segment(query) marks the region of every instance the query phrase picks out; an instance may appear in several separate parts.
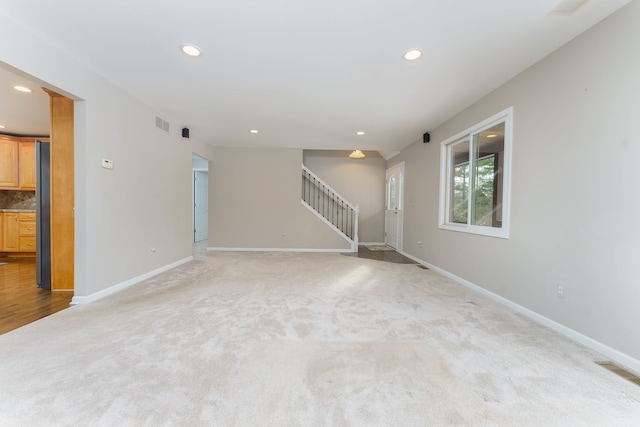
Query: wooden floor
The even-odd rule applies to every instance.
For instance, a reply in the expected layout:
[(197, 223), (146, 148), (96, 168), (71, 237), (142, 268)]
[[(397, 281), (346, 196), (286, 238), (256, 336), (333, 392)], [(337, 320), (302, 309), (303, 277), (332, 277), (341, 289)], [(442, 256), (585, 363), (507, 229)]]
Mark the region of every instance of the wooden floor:
[(69, 307), (73, 293), (56, 293), (40, 289), (36, 285), (36, 277), (35, 258), (24, 258), (20, 259), (10, 259), (8, 264), (0, 265), (0, 335)]

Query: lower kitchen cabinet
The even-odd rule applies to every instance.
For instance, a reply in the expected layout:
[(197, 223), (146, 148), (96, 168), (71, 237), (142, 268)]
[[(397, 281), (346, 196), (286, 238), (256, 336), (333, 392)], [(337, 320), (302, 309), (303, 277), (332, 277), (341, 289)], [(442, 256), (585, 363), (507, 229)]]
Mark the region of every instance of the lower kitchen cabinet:
[(8, 252), (19, 252), (19, 213), (15, 212), (5, 212), (3, 220), (3, 251)]
[(36, 229), (35, 212), (19, 212), (19, 252), (36, 252)]
[(35, 212), (4, 212), (1, 217), (2, 231), (0, 234), (0, 244), (2, 252), (15, 252), (36, 253), (36, 229)]

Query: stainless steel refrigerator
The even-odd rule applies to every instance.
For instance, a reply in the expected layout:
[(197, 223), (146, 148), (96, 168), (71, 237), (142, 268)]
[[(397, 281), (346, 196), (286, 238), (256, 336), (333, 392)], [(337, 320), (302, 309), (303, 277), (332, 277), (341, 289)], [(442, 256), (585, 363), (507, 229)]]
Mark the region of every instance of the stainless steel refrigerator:
[(39, 288), (51, 290), (51, 262), (50, 239), (50, 143), (36, 140), (36, 145), (36, 281)]

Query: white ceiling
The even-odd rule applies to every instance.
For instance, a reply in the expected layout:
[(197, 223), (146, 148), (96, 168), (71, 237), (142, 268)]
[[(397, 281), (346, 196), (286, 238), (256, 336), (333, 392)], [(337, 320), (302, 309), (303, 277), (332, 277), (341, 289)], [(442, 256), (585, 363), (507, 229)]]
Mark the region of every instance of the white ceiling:
[[(624, 5), (631, 0), (589, 0), (572, 15), (549, 15), (561, 0), (223, 0), (201, 1), (114, 0), (99, 2), (80, 0), (36, 0), (28, 1), (0, 0), (0, 11), (43, 35), (46, 39), (156, 109), (157, 114), (178, 126), (189, 126), (192, 135), (216, 145), (284, 146), (317, 149), (365, 149), (391, 153), (404, 147)], [(12, 72), (0, 71), (0, 123), (8, 127), (3, 132), (42, 134), (46, 108), (24, 108), (24, 97), (41, 103), (41, 94), (29, 98), (4, 87), (13, 84)], [(202, 48), (203, 56), (190, 59), (179, 51), (180, 44), (192, 43)], [(413, 47), (425, 51), (422, 58), (414, 62), (404, 61), (402, 54)], [(252, 136), (248, 130), (257, 128), (261, 133)], [(365, 136), (354, 135), (359, 129), (366, 132)], [(24, 124), (25, 115), (33, 127)]]
[[(0, 67), (0, 124), (6, 127), (0, 129), (0, 133), (8, 133), (20, 135), (29, 135), (40, 136), (49, 135), (49, 95), (31, 80), (5, 68)], [(31, 88), (33, 93), (21, 93), (12, 88), (17, 85)]]

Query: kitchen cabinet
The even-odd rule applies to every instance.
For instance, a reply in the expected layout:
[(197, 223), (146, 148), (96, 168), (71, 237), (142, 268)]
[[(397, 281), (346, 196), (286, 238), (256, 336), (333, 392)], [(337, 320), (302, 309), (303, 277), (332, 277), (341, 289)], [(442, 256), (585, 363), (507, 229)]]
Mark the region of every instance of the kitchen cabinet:
[[(0, 135), (0, 189), (11, 190), (25, 190), (30, 191), (35, 190), (36, 186), (35, 137), (17, 137), (5, 135)], [(42, 140), (49, 140), (47, 138)]]
[(36, 253), (36, 216), (35, 212), (5, 212), (0, 213), (0, 246), (0, 250), (5, 253), (9, 252)]
[(19, 233), (18, 252), (31, 252), (35, 253), (36, 249), (36, 217), (35, 212), (19, 212)]
[(15, 212), (4, 212), (3, 225), (3, 251), (8, 252), (19, 252), (19, 213)]
[(35, 140), (31, 138), (27, 141), (21, 140), (19, 143), (18, 167), (19, 171), (19, 188), (22, 190), (35, 190), (36, 186), (36, 169), (35, 146)]
[(15, 189), (19, 186), (18, 178), (19, 180), (18, 149), (18, 143), (16, 138), (4, 135), (0, 135), (0, 189)]

